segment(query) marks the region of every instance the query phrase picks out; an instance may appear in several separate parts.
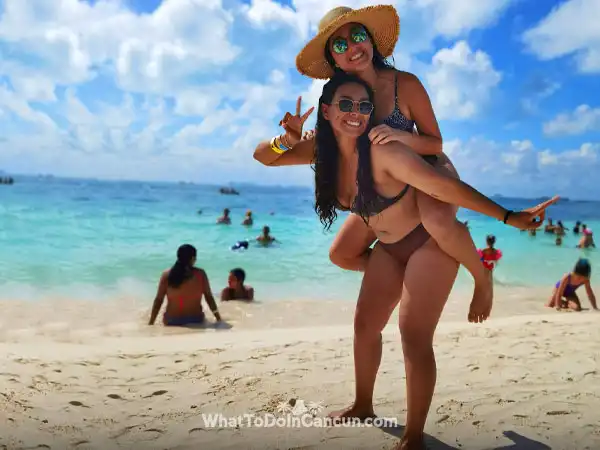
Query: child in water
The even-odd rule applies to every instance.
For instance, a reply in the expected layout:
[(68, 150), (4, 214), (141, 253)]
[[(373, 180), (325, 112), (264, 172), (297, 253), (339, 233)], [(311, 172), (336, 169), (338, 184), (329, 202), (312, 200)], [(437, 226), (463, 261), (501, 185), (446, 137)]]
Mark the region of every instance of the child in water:
[(581, 303), (575, 291), (581, 286), (585, 286), (586, 292), (593, 309), (598, 310), (595, 296), (590, 283), (591, 273), (591, 265), (587, 259), (579, 259), (577, 262), (573, 271), (564, 275), (559, 282), (556, 283), (550, 301), (545, 305), (559, 310), (567, 308), (576, 311), (581, 311)]
[(493, 235), (489, 235), (486, 237), (486, 241), (487, 247), (484, 249), (479, 249), (478, 252), (482, 262), (485, 268), (491, 272), (502, 257), (502, 252), (494, 247), (497, 238)]

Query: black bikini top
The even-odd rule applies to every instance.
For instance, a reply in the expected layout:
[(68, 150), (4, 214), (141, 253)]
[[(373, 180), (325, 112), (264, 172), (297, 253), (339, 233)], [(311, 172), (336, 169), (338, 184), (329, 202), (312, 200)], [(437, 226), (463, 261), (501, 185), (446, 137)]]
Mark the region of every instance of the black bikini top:
[[(415, 126), (415, 121), (408, 119), (400, 110), (398, 106), (398, 85), (397, 81), (398, 73), (396, 73), (395, 84), (395, 107), (391, 114), (383, 120), (383, 123), (393, 128), (408, 132), (412, 132)], [(386, 197), (376, 193), (376, 197), (372, 201), (368, 202), (366, 214), (372, 216), (379, 214), (383, 211), (397, 202), (406, 194), (410, 186), (406, 185), (395, 197)], [(357, 213), (363, 209), (364, 205), (361, 204), (360, 196), (356, 196), (350, 208), (345, 207), (338, 203), (338, 209)], [(432, 163), (438, 159), (435, 155), (423, 155), (428, 162)]]

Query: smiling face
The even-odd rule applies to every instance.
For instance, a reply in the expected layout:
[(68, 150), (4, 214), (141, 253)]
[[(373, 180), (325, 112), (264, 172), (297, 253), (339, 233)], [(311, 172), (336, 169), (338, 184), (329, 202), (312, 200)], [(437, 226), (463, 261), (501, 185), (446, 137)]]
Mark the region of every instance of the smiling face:
[(365, 87), (356, 83), (347, 83), (339, 87), (334, 96), (330, 105), (324, 104), (322, 106), (324, 118), (329, 121), (335, 133), (342, 135), (354, 137), (359, 137), (364, 133), (368, 126), (373, 107)]
[(333, 33), (327, 44), (330, 52), (336, 65), (343, 71), (349, 73), (359, 73), (372, 66), (373, 54), (373, 46), (365, 27), (360, 24), (355, 23), (351, 23), (343, 26)]

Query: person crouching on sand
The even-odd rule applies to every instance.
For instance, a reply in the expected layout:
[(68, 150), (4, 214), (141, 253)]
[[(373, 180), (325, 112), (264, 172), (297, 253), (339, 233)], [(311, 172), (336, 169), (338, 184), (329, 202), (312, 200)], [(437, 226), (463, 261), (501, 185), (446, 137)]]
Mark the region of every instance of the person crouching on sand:
[(164, 326), (182, 326), (192, 324), (201, 324), (205, 322), (205, 315), (202, 309), (201, 301), (203, 296), (218, 323), (222, 320), (212, 293), (206, 272), (202, 269), (194, 267), (197, 253), (196, 248), (189, 244), (185, 244), (179, 247), (175, 264), (161, 275), (157, 292), (152, 309), (149, 325), (153, 325), (160, 310), (165, 296), (167, 297), (167, 304), (163, 319)]
[(553, 307), (558, 310), (565, 309), (570, 309), (576, 311), (581, 311), (581, 303), (575, 291), (581, 286), (585, 286), (586, 292), (593, 309), (598, 310), (595, 296), (590, 283), (591, 273), (591, 265), (587, 259), (579, 259), (576, 264), (572, 272), (566, 274), (555, 285), (551, 299), (546, 305), (548, 307)]

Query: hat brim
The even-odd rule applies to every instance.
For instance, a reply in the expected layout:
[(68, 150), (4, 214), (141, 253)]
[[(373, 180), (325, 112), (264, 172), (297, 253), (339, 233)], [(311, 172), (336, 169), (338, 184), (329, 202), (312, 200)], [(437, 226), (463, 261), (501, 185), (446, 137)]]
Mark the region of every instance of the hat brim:
[(390, 5), (375, 5), (351, 11), (338, 17), (306, 44), (296, 57), (297, 70), (302, 74), (314, 79), (330, 79), (334, 73), (333, 69), (325, 58), (325, 49), (328, 40), (336, 30), (349, 23), (360, 23), (368, 29), (379, 52), (385, 57), (392, 55), (399, 36), (400, 28), (400, 20), (396, 9)]

